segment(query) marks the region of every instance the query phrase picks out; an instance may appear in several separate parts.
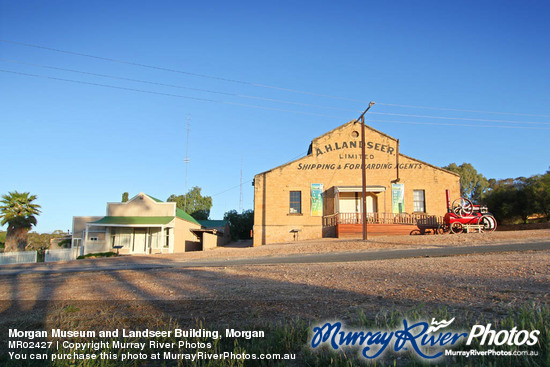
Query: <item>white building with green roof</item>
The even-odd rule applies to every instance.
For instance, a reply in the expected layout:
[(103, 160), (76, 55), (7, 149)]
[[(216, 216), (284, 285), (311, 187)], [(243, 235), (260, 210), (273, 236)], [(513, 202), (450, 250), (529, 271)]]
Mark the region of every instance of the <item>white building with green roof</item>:
[(103, 217), (73, 217), (73, 247), (80, 247), (82, 254), (117, 250), (122, 254), (139, 254), (172, 253), (201, 250), (202, 246), (200, 236), (196, 234), (203, 226), (188, 214), (177, 207), (175, 202), (163, 202), (144, 193), (140, 193), (126, 202), (107, 203), (107, 215)]

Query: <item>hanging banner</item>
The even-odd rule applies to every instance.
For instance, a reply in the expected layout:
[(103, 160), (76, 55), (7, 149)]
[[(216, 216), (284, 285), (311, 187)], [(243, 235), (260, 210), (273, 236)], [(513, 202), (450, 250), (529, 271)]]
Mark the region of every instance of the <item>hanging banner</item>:
[(392, 212), (395, 213), (403, 213), (404, 211), (404, 184), (392, 184)]
[(311, 216), (322, 216), (323, 214), (323, 199), (322, 195), (323, 189), (323, 184), (311, 184)]

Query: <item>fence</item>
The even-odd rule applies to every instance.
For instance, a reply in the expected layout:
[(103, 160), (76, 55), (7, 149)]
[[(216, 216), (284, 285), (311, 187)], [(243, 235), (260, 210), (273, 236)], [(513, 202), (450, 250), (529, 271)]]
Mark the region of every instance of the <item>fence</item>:
[(16, 252), (0, 253), (0, 265), (13, 264), (29, 263), (33, 263), (37, 262), (37, 251), (24, 251), (22, 252)]
[[(394, 213), (366, 213), (366, 221), (370, 224), (403, 224), (416, 225), (420, 223), (442, 223), (444, 217), (424, 214)], [(333, 226), (337, 224), (362, 224), (362, 213), (337, 213), (332, 215), (326, 216), (323, 219), (323, 226)]]
[(110, 249), (108, 246), (108, 244), (102, 241), (94, 243), (95, 242), (89, 241), (88, 241), (84, 247), (84, 255), (86, 255), (92, 253), (97, 253), (109, 251)]
[[(0, 265), (30, 263), (36, 263), (38, 260), (37, 251), (26, 251), (22, 252), (14, 252), (0, 253)], [(44, 262), (68, 261), (75, 260), (80, 255), (82, 250), (81, 247), (73, 247), (73, 248), (49, 250), (45, 250), (44, 255)], [(84, 254), (103, 252), (110, 250), (104, 242), (98, 243), (88, 243), (84, 249)]]
[(78, 255), (79, 248), (67, 248), (67, 249), (46, 250), (45, 255), (44, 262), (66, 261), (75, 260)]

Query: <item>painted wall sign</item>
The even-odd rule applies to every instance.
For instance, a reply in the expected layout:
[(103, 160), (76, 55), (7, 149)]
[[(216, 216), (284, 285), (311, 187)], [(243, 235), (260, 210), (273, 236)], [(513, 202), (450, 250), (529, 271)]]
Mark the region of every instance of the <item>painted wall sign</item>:
[(404, 211), (404, 184), (392, 184), (392, 212), (395, 213), (403, 213)]
[(316, 184), (312, 183), (311, 186), (311, 216), (322, 216), (323, 214), (323, 199), (322, 195), (323, 191), (323, 184)]
[[(316, 156), (343, 149), (360, 148), (362, 147), (362, 143), (359, 141), (346, 141), (342, 142), (337, 142), (325, 144), (315, 148)], [(366, 149), (384, 152), (391, 155), (395, 155), (395, 148), (388, 145), (368, 141), (365, 145)]]
[[(357, 163), (318, 163), (308, 164), (300, 163), (296, 166), (298, 170), (361, 170), (361, 164)], [(369, 163), (364, 166), (368, 170), (372, 170), (395, 169), (396, 165), (392, 163)], [(410, 169), (422, 169), (423, 165), (419, 163), (400, 163), (399, 168), (403, 170)]]

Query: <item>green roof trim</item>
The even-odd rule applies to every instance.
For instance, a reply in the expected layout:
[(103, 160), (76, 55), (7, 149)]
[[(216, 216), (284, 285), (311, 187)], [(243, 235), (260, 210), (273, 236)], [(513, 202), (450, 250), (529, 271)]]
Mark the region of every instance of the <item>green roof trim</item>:
[(91, 223), (96, 224), (136, 225), (166, 225), (172, 221), (175, 218), (171, 216), (149, 217), (125, 216), (124, 217), (118, 216), (106, 216), (99, 220)]
[(176, 207), (176, 217), (190, 222), (199, 225), (201, 224), (190, 215), (181, 209), (180, 209)]
[[(193, 217), (181, 209), (180, 209), (176, 207), (176, 217), (198, 225), (200, 225)], [(148, 194), (144, 194), (148, 197), (154, 201), (160, 203), (165, 203), (165, 202), (154, 197)], [(173, 219), (173, 217), (167, 217), (165, 218), (169, 218)], [(132, 217), (135, 218), (140, 218), (138, 217)], [(120, 218), (124, 218), (122, 217), (117, 217)], [(153, 217), (148, 217), (151, 218), (155, 218)], [(158, 217), (156, 218), (160, 218), (162, 217)]]
[(162, 203), (163, 201), (151, 196), (147, 194), (144, 194), (147, 196), (152, 199), (152, 200), (157, 202)]
[(203, 227), (208, 228), (214, 228), (225, 227), (227, 223), (227, 221), (225, 220), (200, 220), (198, 221)]

